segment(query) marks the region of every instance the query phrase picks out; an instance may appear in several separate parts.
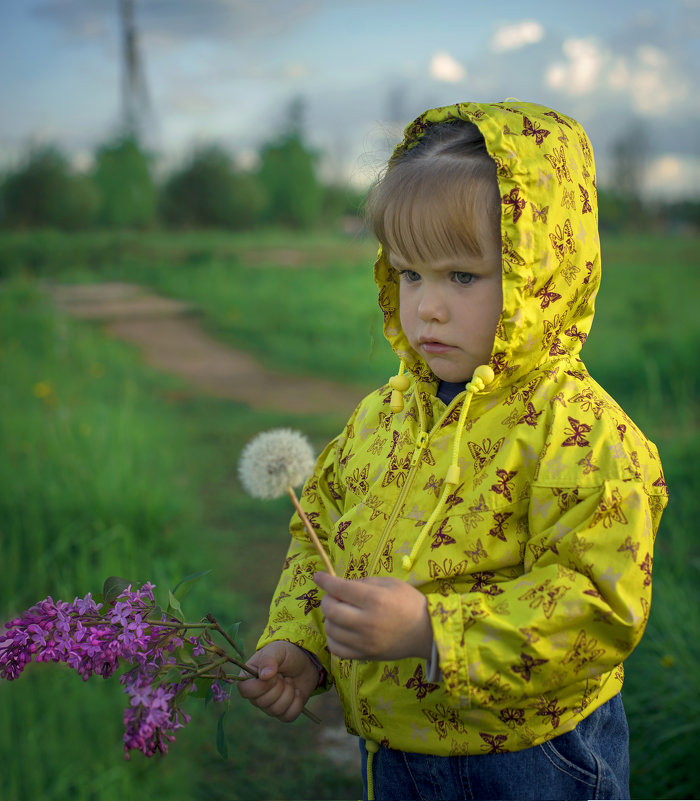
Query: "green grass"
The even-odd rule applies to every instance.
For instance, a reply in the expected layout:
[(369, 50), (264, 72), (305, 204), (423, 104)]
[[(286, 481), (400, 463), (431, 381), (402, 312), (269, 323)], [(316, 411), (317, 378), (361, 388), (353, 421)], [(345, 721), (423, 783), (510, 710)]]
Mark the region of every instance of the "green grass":
[[(249, 651), (253, 649), (286, 550), (290, 510), (285, 502), (260, 503), (243, 496), (236, 482), (236, 460), (246, 440), (258, 430), (290, 421), (269, 413), (255, 413), (222, 401), (190, 397), (178, 382), (140, 367), (132, 349), (107, 339), (92, 325), (76, 323), (53, 312), (32, 280), (14, 277), (0, 286), (0, 407), (0, 438), (4, 446), (0, 461), (0, 516), (3, 545), (0, 620), (6, 620), (47, 595), (66, 600), (100, 588), (107, 575), (119, 575), (138, 581), (153, 580), (162, 591), (185, 575), (212, 568), (214, 572), (191, 592), (185, 608), (196, 617), (210, 611), (223, 621), (243, 620), (242, 635)], [(194, 721), (180, 735), (167, 758), (147, 760), (138, 753), (125, 763), (121, 750), (123, 695), (117, 680), (83, 682), (72, 672), (55, 664), (31, 666), (17, 682), (0, 684), (0, 754), (3, 801), (47, 800), (110, 801), (117, 798), (226, 799), (267, 799), (273, 797), (355, 797), (357, 778), (329, 769), (325, 759), (303, 748), (313, 725), (304, 720), (286, 728), (235, 698), (226, 722), (231, 758), (224, 764), (215, 751), (217, 709), (190, 702)], [(298, 420), (319, 448), (341, 422), (332, 417)]]
[[(239, 449), (259, 430), (282, 424), (302, 428), (318, 448), (345, 422), (335, 415), (299, 417), (257, 412), (229, 402), (199, 397), (176, 380), (141, 367), (135, 351), (105, 338), (95, 325), (74, 323), (50, 310), (37, 288), (40, 281), (133, 280), (196, 304), (203, 322), (219, 339), (244, 347), (271, 367), (374, 385), (393, 372), (396, 363), (383, 341), (370, 268), (374, 253), (372, 243), (317, 235), (262, 234), (74, 235), (0, 235), (0, 409), (0, 524), (2, 528), (0, 615), (7, 617), (49, 593), (68, 598), (96, 588), (109, 573), (151, 579), (164, 588), (186, 574), (214, 567), (214, 573), (199, 585), (187, 601), (226, 620), (242, 618), (244, 641), (252, 650), (286, 547), (287, 502), (260, 503), (243, 496), (236, 482)], [(700, 794), (694, 763), (700, 708), (698, 678), (700, 557), (695, 535), (700, 508), (700, 482), (693, 466), (699, 449), (696, 345), (700, 324), (693, 306), (699, 286), (692, 240), (644, 236), (603, 240), (604, 283), (598, 298), (596, 321), (583, 355), (590, 370), (659, 446), (672, 497), (657, 539), (652, 611), (647, 634), (628, 662), (624, 695), (632, 736), (633, 798), (691, 798)], [(14, 685), (0, 685), (0, 762), (3, 767), (2, 799), (74, 798), (107, 801), (117, 797), (191, 799), (357, 797), (357, 778), (332, 769), (302, 746), (315, 732), (305, 720), (287, 728), (235, 702), (227, 721), (232, 759), (222, 763), (214, 749), (215, 709), (198, 710), (166, 760), (122, 762), (119, 746), (122, 695), (111, 682), (83, 683), (59, 668), (40, 665)]]
[[(3, 546), (0, 606), (4, 620), (48, 595), (68, 600), (99, 589), (102, 579), (114, 574), (162, 583), (184, 568), (185, 551), (174, 543), (180, 519), (184, 524), (188, 513), (173, 490), (182, 474), (173, 458), (182, 447), (176, 427), (168, 423), (147, 391), (156, 385), (134, 365), (131, 354), (94, 333), (73, 326), (50, 311), (31, 282), (16, 279), (4, 284), (0, 297), (0, 371), (3, 377), (0, 387), (0, 441), (4, 442), (0, 466), (0, 516)], [(135, 770), (123, 762), (120, 752), (122, 699), (119, 687), (93, 682), (86, 688), (78, 677), (61, 668), (42, 666), (31, 667), (17, 684), (0, 686), (0, 758), (3, 764), (2, 797), (10, 800), (66, 798), (86, 799), (119, 797), (138, 787), (170, 793), (190, 784), (187, 760), (167, 765), (161, 776), (138, 766)], [(168, 440), (173, 445), (171, 454), (161, 446)]]

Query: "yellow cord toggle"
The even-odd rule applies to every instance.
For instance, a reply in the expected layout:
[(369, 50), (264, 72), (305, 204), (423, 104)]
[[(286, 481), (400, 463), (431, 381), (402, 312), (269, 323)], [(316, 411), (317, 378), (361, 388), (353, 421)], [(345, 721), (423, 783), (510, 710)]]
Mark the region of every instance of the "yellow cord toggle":
[(397, 375), (393, 376), (389, 379), (389, 384), (392, 389), (390, 404), (391, 413), (398, 413), (402, 411), (404, 407), (403, 393), (409, 388), (410, 382), (408, 376), (404, 375), (404, 371), (405, 367), (403, 361), (401, 361), (399, 371)]
[(492, 383), (495, 377), (493, 369), (488, 365), (479, 365), (475, 370), (471, 381), (467, 385), (467, 391), (469, 391), (469, 386), (472, 385), (476, 387), (476, 391), (482, 391), (488, 384)]

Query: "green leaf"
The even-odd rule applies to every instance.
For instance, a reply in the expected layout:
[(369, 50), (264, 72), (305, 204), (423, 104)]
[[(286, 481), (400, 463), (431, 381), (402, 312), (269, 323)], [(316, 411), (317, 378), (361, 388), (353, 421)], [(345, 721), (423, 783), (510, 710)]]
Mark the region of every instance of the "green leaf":
[(206, 699), (211, 694), (210, 690), (212, 681), (208, 679), (199, 678), (195, 680), (196, 691), (193, 693), (194, 697)]
[(231, 625), (226, 629), (227, 633), (231, 637), (235, 644), (236, 649), (240, 657), (244, 658), (244, 649), (242, 640), (239, 637), (239, 630), (241, 625), (241, 621)]
[(192, 574), (182, 579), (175, 587), (172, 591), (173, 595), (181, 601), (191, 589), (195, 582), (204, 576), (212, 572), (212, 569), (207, 570)]
[(187, 646), (176, 649), (176, 654), (178, 661), (188, 665), (196, 665), (198, 664), (195, 660), (191, 654), (191, 646), (188, 648)]
[(103, 590), (102, 594), (106, 605), (112, 605), (119, 595), (121, 595), (132, 583), (120, 577), (112, 576), (106, 579), (103, 586)]
[(161, 680), (164, 683), (179, 683), (182, 677), (182, 672), (177, 668), (173, 667), (168, 669), (166, 673), (163, 676)]
[(228, 746), (223, 724), (227, 712), (225, 710), (218, 719), (217, 728), (216, 743), (217, 751), (224, 760), (228, 760)]
[(167, 614), (175, 618), (180, 622), (184, 622), (184, 616), (179, 601), (173, 594), (169, 589), (169, 602), (167, 610)]

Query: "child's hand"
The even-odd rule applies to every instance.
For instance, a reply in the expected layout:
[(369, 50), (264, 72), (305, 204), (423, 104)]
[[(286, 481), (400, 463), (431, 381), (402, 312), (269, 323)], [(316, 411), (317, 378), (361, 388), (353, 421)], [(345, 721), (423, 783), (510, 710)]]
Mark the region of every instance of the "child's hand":
[(291, 722), (297, 718), (318, 683), (318, 670), (304, 651), (295, 645), (285, 641), (275, 641), (262, 648), (246, 663), (258, 669), (258, 677), (236, 682), (240, 695), (269, 715), (285, 722)]
[(326, 592), (321, 605), (325, 618), (325, 629), (329, 650), (337, 656), (344, 658), (380, 660), (393, 660), (408, 657), (430, 657), (433, 637), (426, 597), (414, 587), (399, 579), (386, 577), (372, 577), (359, 580), (347, 580), (324, 573), (315, 573), (314, 582)]

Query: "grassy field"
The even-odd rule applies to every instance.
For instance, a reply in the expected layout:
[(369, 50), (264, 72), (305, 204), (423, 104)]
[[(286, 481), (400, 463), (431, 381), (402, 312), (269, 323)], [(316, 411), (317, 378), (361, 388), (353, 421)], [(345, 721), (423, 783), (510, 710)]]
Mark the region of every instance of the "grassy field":
[[(318, 449), (345, 421), (336, 413), (304, 417), (259, 412), (230, 402), (200, 397), (173, 378), (143, 368), (135, 351), (104, 336), (98, 326), (69, 320), (51, 308), (40, 288), (44, 282), (134, 280), (197, 305), (204, 325), (221, 340), (246, 349), (278, 370), (376, 385), (395, 370), (395, 361), (384, 341), (369, 268), (375, 249), (369, 241), (271, 231), (263, 235), (188, 234), (2, 235), (0, 239), (0, 432), (1, 618), (5, 619), (48, 594), (66, 599), (99, 588), (105, 576), (115, 574), (168, 587), (189, 573), (215, 568), (187, 599), (195, 616), (209, 610), (226, 621), (242, 620), (245, 645), (253, 648), (286, 546), (287, 503), (251, 501), (237, 487), (236, 464), (240, 450), (253, 433), (277, 424), (304, 429)], [(628, 662), (625, 697), (632, 733), (634, 798), (693, 798), (700, 790), (693, 763), (700, 732), (699, 614), (700, 555), (695, 536), (700, 490), (694, 463), (699, 444), (696, 347), (700, 325), (693, 306), (699, 287), (693, 241), (652, 237), (604, 240), (604, 284), (598, 299), (596, 324), (583, 353), (590, 370), (659, 446), (672, 496), (657, 542), (654, 603), (646, 637)], [(201, 708), (165, 760), (122, 759), (120, 748), (122, 695), (114, 682), (83, 682), (58, 667), (36, 666), (14, 685), (0, 684), (0, 753), (2, 798), (12, 801), (73, 798), (100, 801), (123, 797), (184, 799), (357, 798), (358, 778), (307, 747), (315, 735), (305, 719), (287, 728), (239, 703), (229, 716), (230, 761), (223, 763), (214, 751), (215, 710)]]

